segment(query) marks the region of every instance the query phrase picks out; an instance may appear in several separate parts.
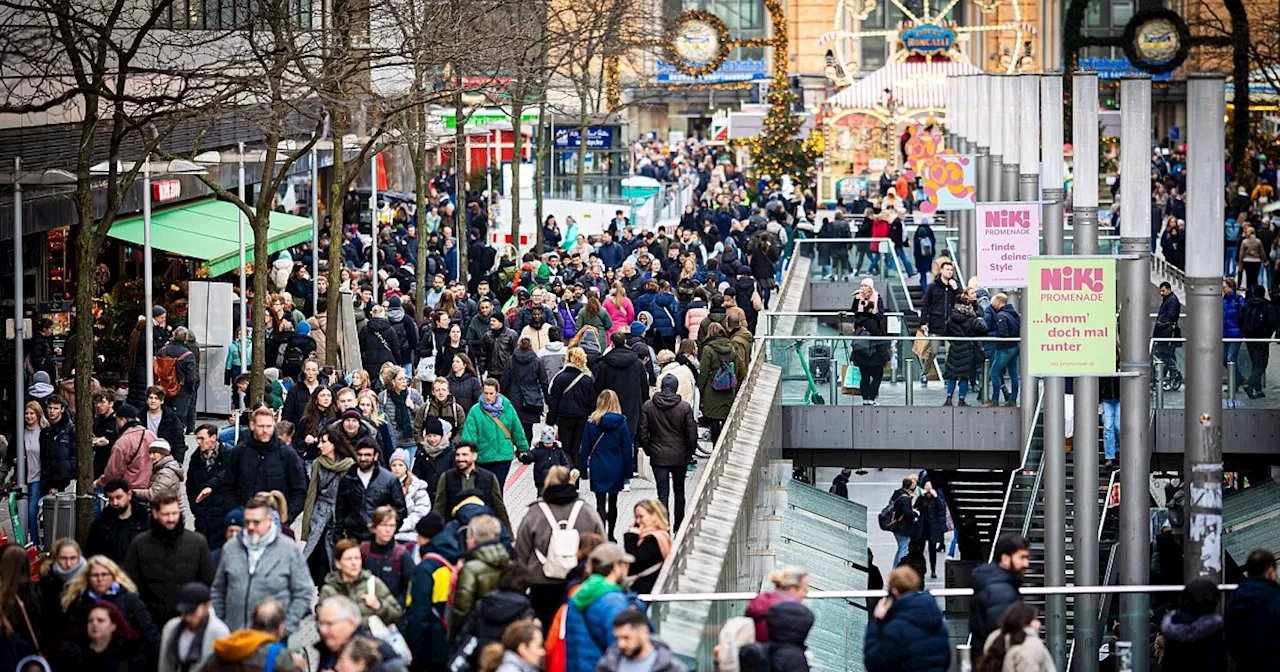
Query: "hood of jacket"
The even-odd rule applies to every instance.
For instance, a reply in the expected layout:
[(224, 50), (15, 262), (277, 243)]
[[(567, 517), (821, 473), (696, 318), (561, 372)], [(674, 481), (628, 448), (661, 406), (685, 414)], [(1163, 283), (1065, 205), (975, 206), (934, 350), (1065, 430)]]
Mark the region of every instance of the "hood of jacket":
[(512, 361), (517, 364), (527, 366), (538, 362), (538, 355), (532, 350), (526, 350), (517, 348), (512, 356)]
[(715, 337), (707, 340), (703, 345), (703, 349), (709, 349), (721, 357), (731, 357), (734, 353), (732, 342), (727, 335), (722, 337)]
[(655, 408), (664, 411), (668, 411), (676, 407), (683, 400), (678, 393), (664, 390), (660, 390), (651, 396), (651, 400)]
[(388, 321), (392, 323), (398, 323), (404, 320), (406, 316), (405, 310), (401, 307), (395, 307), (391, 308), (388, 308), (386, 313)]
[(626, 420), (625, 416), (619, 413), (609, 412), (602, 415), (598, 424), (602, 428), (606, 430), (615, 430), (620, 428), (624, 425)]
[(531, 606), (529, 599), (525, 594), (501, 590), (496, 590), (485, 595), (476, 607), (479, 617), (487, 623), (502, 626), (518, 620)]
[(781, 644), (803, 645), (814, 623), (813, 613), (801, 603), (792, 601), (782, 601), (772, 607), (766, 617), (771, 642)]
[(174, 471), (179, 481), (185, 480), (185, 472), (181, 465), (171, 456), (166, 456), (153, 465), (153, 473), (163, 469), (169, 469)]
[(618, 370), (625, 370), (635, 365), (639, 360), (638, 356), (628, 348), (614, 348), (605, 354), (600, 361), (605, 365)]
[(571, 504), (579, 499), (579, 493), (576, 485), (570, 484), (557, 484), (544, 488), (541, 500), (553, 505), (566, 505)]
[(217, 658), (225, 662), (240, 662), (250, 657), (261, 648), (279, 641), (269, 633), (247, 629), (236, 631), (226, 637), (213, 641), (213, 651)]
[(970, 586), (977, 593), (989, 586), (1001, 583), (1007, 583), (1015, 589), (1021, 585), (1021, 577), (993, 563), (981, 564), (973, 570), (970, 579)]
[(565, 353), (566, 349), (564, 343), (561, 341), (553, 341), (548, 343), (544, 346), (543, 351), (549, 354), (555, 355)]
[(504, 545), (499, 542), (494, 542), (481, 545), (472, 550), (470, 557), (500, 571), (504, 571), (510, 563), (511, 558)]
[(618, 592), (623, 592), (621, 587), (609, 581), (601, 575), (593, 574), (581, 584), (569, 600), (575, 608), (584, 611), (606, 594)]
[(372, 331), (380, 333), (384, 333), (392, 329), (392, 325), (388, 319), (384, 317), (370, 317), (366, 323), (368, 328)]
[(455, 564), (462, 555), (462, 550), (455, 531), (446, 529), (431, 538), (426, 546), (420, 548), (422, 555), (429, 553), (435, 553)]
[(941, 610), (937, 607), (936, 598), (926, 592), (918, 591), (901, 596), (895, 600), (890, 613), (890, 618), (901, 618), (917, 626), (923, 631), (935, 631), (943, 626), (943, 616)]
[(760, 593), (749, 602), (746, 611), (746, 615), (755, 619), (761, 619), (765, 618), (774, 605), (786, 601), (795, 601), (795, 597), (792, 594), (782, 590), (771, 590)]
[(1211, 614), (1195, 617), (1185, 612), (1178, 610), (1166, 614), (1161, 624), (1161, 631), (1168, 640), (1187, 643), (1200, 641), (1213, 635), (1222, 629), (1224, 622), (1222, 616), (1215, 614)]

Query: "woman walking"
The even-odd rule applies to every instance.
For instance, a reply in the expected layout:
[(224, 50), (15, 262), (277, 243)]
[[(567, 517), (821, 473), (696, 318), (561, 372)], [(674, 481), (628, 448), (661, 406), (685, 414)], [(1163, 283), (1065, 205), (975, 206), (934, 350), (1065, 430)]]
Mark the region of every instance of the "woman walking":
[(329, 430), (321, 435), (318, 444), (318, 456), (313, 463), (305, 501), (300, 532), (305, 542), (303, 554), (307, 560), (313, 582), (320, 586), (333, 564), (331, 550), (336, 540), (334, 517), (338, 488), (341, 477), (349, 471), (355, 463), (351, 449), (339, 426)]
[[(887, 341), (859, 340), (853, 343), (853, 359), (861, 376), (860, 389), (864, 405), (878, 405), (878, 396), (885, 365), (890, 359), (890, 345)], [(855, 334), (859, 336), (882, 336), (886, 334), (885, 307), (883, 299), (875, 289), (872, 278), (864, 278), (853, 302), (854, 322)]]
[(624, 535), (624, 549), (636, 559), (630, 566), (630, 576), (634, 578), (630, 589), (641, 595), (652, 592), (661, 569), (672, 548), (673, 542), (666, 508), (656, 499), (646, 499), (636, 504), (634, 509), (635, 523)]
[(546, 371), (533, 348), (530, 338), (523, 336), (519, 339), (518, 345), (502, 375), (502, 379), (517, 413), (527, 443), (532, 444), (533, 428), (542, 418), (546, 394), (549, 384)]
[(573, 468), (579, 465), (579, 451), (587, 418), (594, 409), (594, 383), (585, 352), (580, 346), (568, 349), (566, 366), (555, 377), (551, 384), (548, 399), (547, 424), (557, 426), (562, 446)]
[(474, 406), (481, 394), (482, 388), (481, 382), (469, 355), (464, 353), (458, 353), (453, 356), (450, 370), (447, 376), (451, 395), (462, 407), (464, 411), (468, 411)]
[[(979, 343), (971, 340), (953, 340), (948, 343), (947, 356), (944, 368), (944, 377), (947, 396), (943, 406), (951, 406), (957, 386), (959, 393), (958, 406), (967, 406), (966, 397), (970, 380), (976, 380), (984, 357)], [(943, 334), (945, 337), (967, 339), (986, 335), (987, 329), (985, 322), (976, 315), (970, 297), (962, 292), (956, 295), (953, 309), (946, 323)]]
[(1040, 622), (1033, 607), (1022, 601), (1016, 601), (1009, 606), (1000, 620), (999, 628), (991, 633), (986, 639), (978, 669), (982, 672), (1057, 672), (1045, 643), (1039, 638)]
[(585, 306), (579, 311), (575, 323), (578, 330), (576, 337), (580, 339), (585, 326), (593, 327), (594, 331), (593, 335), (596, 339), (597, 350), (602, 352), (606, 346), (606, 334), (612, 332), (613, 322), (609, 314), (602, 305), (599, 297), (588, 291)]
[(615, 539), (615, 529), (617, 518), (617, 497), (634, 471), (632, 438), (617, 395), (613, 390), (606, 389), (599, 393), (595, 411), (590, 415), (586, 424), (581, 446), (582, 463), (586, 465), (590, 476), (590, 488), (595, 495), (597, 513), (607, 525), (607, 539)]
[(389, 450), (400, 449), (408, 451), (416, 451), (417, 442), (414, 435), (413, 422), (415, 410), (425, 402), (419, 391), (411, 387), (409, 374), (402, 367), (393, 367), (389, 375), (392, 382), (378, 395), (380, 406), (390, 428), (393, 444)]

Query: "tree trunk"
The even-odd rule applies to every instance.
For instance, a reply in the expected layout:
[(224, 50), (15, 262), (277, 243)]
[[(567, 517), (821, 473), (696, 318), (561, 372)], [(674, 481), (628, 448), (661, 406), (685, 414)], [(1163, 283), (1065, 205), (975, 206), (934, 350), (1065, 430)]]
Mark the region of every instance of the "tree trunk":
[(407, 119), (411, 116), (416, 120), (409, 125), (413, 132), (409, 144), (409, 152), (412, 164), (415, 196), (417, 243), (417, 262), (415, 266), (416, 291), (414, 297), (414, 305), (418, 307), (420, 320), (426, 318), (425, 290), (427, 279), (426, 264), (429, 234), (425, 229), (425, 219), (428, 209), (426, 194), (428, 186), (427, 173), (425, 164), (426, 152), (427, 112), (425, 105), (418, 105), (405, 115)]
[(330, 218), (329, 280), (326, 333), (327, 350), (326, 357), (329, 366), (338, 366), (337, 353), (342, 344), (340, 336), (342, 322), (339, 311), (340, 285), (340, 271), (342, 264), (341, 248), (344, 241), (342, 230), (343, 224), (346, 170), (341, 140), (349, 130), (349, 122), (346, 109), (339, 104), (330, 106), (329, 114), (332, 126), (331, 137), (335, 138), (333, 162), (328, 206)]
[[(91, 274), (84, 270), (94, 268), (99, 246), (94, 244), (98, 225), (93, 219), (92, 196), (86, 175), (87, 170), (80, 173), (83, 186), (77, 185), (75, 198), (80, 221), (76, 228), (76, 255), (77, 267), (81, 272), (76, 287), (74, 300), (77, 317), (74, 382), (76, 389), (84, 392), (76, 395), (76, 492), (84, 495), (93, 494), (93, 470), (94, 456), (93, 437), (93, 395), (87, 391), (92, 389), (95, 360), (92, 311), (95, 294)], [(78, 542), (85, 545), (93, 517), (92, 497), (77, 497), (76, 528)], [(132, 377), (134, 362), (125, 362), (126, 379)], [(22, 451), (21, 433), (11, 446), (11, 450)], [(21, 381), (15, 381), (16, 393), (22, 394)], [(38, 534), (38, 530), (29, 530), (28, 537), (34, 539)], [(23, 419), (15, 418), (16, 427), (22, 427)], [(20, 453), (18, 459), (25, 459)]]
[[(510, 215), (512, 244), (519, 248), (521, 219), (520, 214), (520, 169), (523, 163), (522, 154), (524, 145), (521, 121), (525, 105), (523, 100), (525, 86), (519, 84), (515, 87), (512, 104), (513, 136), (513, 157), (511, 165), (511, 180)], [(535, 249), (535, 253), (541, 252), (540, 244)], [(539, 231), (541, 226), (535, 226)]]
[(254, 409), (264, 401), (266, 357), (265, 325), (267, 305), (270, 292), (267, 287), (269, 254), (268, 249), (270, 209), (258, 207), (254, 217), (249, 222), (253, 235), (253, 261), (254, 271), (252, 279), (253, 300), (251, 317), (252, 333), (252, 350), (251, 375), (249, 387), (249, 406)]
[(544, 172), (543, 162), (546, 155), (545, 139), (546, 131), (546, 113), (547, 101), (543, 95), (540, 105), (536, 134), (534, 153), (534, 180), (535, 216), (538, 226), (538, 243), (541, 247), (542, 241), (541, 223), (544, 221), (543, 202), (544, 184), (543, 186)]
[(453, 160), (455, 175), (455, 192), (457, 196), (455, 207), (455, 238), (457, 242), (458, 281), (465, 285), (469, 283), (467, 259), (467, 251), (469, 246), (470, 232), (467, 225), (466, 198), (466, 156), (465, 111), (461, 89), (461, 79), (458, 78), (458, 90), (454, 97), (455, 115), (455, 146)]

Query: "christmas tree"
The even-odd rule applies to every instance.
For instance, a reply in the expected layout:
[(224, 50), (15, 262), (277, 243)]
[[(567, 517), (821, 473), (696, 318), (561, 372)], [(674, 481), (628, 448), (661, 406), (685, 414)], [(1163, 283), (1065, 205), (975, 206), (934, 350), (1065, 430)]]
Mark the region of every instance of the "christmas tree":
[(794, 110), (797, 99), (785, 72), (776, 72), (769, 87), (767, 99), (771, 107), (763, 122), (761, 133), (747, 142), (756, 176), (768, 175), (776, 180), (783, 175), (791, 175), (801, 186), (811, 183), (814, 174), (816, 154), (812, 145), (798, 137), (803, 120)]

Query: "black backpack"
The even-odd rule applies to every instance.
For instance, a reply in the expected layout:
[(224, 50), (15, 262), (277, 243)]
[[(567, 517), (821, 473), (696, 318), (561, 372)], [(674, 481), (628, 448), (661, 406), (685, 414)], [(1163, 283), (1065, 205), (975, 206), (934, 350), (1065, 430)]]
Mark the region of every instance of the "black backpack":
[(906, 496), (899, 493), (891, 498), (890, 502), (884, 507), (878, 515), (878, 523), (881, 530), (886, 531), (893, 532), (898, 525), (903, 519), (896, 514), (896, 502), (899, 496)]
[(294, 339), (288, 338), (279, 346), (277, 364), (282, 370), (300, 370), (305, 360), (305, 355), (300, 346), (295, 343)]
[(771, 666), (768, 643), (754, 642), (743, 646), (739, 649), (738, 660), (740, 672), (770, 672)]
[(1246, 336), (1265, 333), (1268, 327), (1266, 306), (1262, 305), (1251, 305), (1246, 303), (1242, 310), (1240, 318), (1240, 325)]

